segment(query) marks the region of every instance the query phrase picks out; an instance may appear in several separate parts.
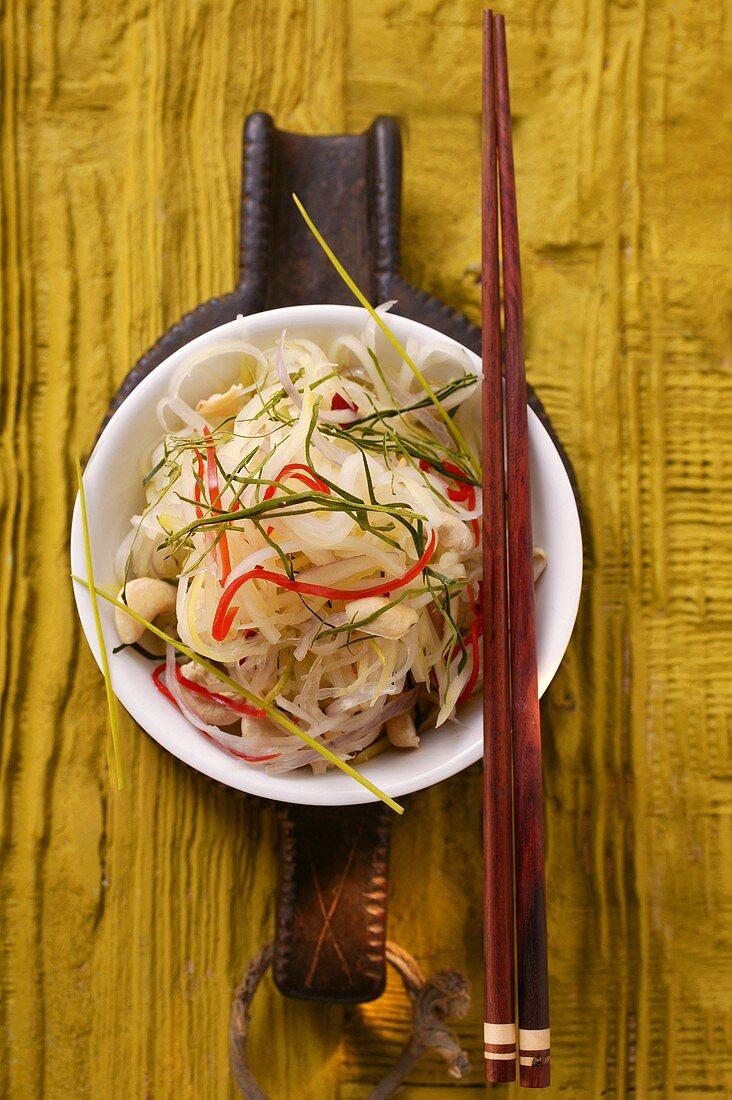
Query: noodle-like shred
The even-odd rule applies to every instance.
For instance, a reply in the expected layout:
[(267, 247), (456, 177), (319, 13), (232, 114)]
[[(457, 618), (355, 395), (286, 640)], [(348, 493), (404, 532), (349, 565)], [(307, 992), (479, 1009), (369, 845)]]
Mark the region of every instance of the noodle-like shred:
[[(170, 577), (178, 586), (176, 609), (178, 634), (187, 647), (218, 664), (238, 683), (288, 716), (344, 761), (381, 738), (387, 720), (417, 705), (436, 714), (439, 725), (452, 717), (479, 658), (476, 621), (480, 605), (481, 550), (477, 534), (480, 509), (479, 476), (468, 453), (460, 451), (406, 363), (386, 367), (376, 356), (377, 330), (371, 318), (361, 339), (343, 333), (326, 349), (291, 332), (264, 350), (249, 343), (243, 321), (240, 339), (224, 340), (219, 350), (243, 364), (234, 390), (218, 384), (215, 400), (201, 403), (199, 373), (217, 349), (184, 359), (157, 411), (165, 434), (152, 455), (143, 514), (135, 517), (116, 558), (124, 580), (141, 575)], [(320, 754), (267, 719), (243, 717), (232, 709), (231, 725), (224, 729), (193, 723), (220, 746), (280, 773), (308, 765), (320, 770)], [(478, 381), (466, 356), (450, 342), (410, 345), (408, 351), (445, 409), (459, 412), (463, 433), (472, 420), (473, 442), (478, 432)], [(465, 526), (464, 551), (457, 555), (441, 544), (439, 532), (447, 517)], [(223, 423), (209, 423), (199, 410), (218, 407), (231, 414)], [(194, 713), (179, 683), (172, 683), (171, 692), (189, 718)], [(352, 614), (361, 596), (376, 591), (386, 598), (364, 601), (365, 618)], [(174, 655), (168, 652), (166, 680), (175, 681)]]

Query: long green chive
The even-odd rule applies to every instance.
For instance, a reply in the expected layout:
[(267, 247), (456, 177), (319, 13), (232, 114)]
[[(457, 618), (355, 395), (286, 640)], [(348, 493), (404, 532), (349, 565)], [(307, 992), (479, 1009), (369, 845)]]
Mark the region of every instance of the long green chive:
[(399, 595), (383, 606), (363, 618), (354, 617), (349, 621), (338, 627), (332, 627), (319, 631), (315, 636), (314, 641), (339, 634), (352, 632), (372, 623), (389, 610), (415, 594), (414, 590), (410, 589)]
[(76, 468), (84, 544), (85, 559), (89, 581), (90, 600), (97, 634), (107, 699), (114, 765), (117, 785), (120, 791), (124, 789), (119, 741), (119, 734), (117, 702), (113, 689), (105, 642), (97, 600), (99, 592), (95, 585), (90, 541), (86, 500), (81, 464), (77, 456)]
[[(341, 501), (318, 491), (294, 492), (283, 486), (283, 495), (260, 501), (250, 507), (218, 512), (195, 520), (169, 535), (159, 546), (164, 547), (179, 545), (193, 532), (226, 523), (229, 530), (240, 530), (239, 524), (245, 521), (264, 518), (269, 519), (327, 511), (337, 511), (365, 515), (369, 513), (388, 516), (391, 520), (401, 523), (410, 533), (416, 547), (418, 546), (414, 525), (408, 518), (408, 505), (395, 503), (390, 505), (370, 504), (347, 497)], [(267, 480), (251, 478), (249, 484), (280, 485)], [(323, 478), (326, 484), (337, 486)], [(187, 497), (180, 498), (187, 501)]]
[(120, 601), (110, 596), (101, 589), (93, 587), (93, 580), (90, 573), (90, 582), (72, 574), (72, 579), (104, 599), (127, 614), (179, 652), (204, 668), (254, 706), (263, 710), (274, 721), (291, 733), (295, 735), (339, 769), (353, 778), (397, 813), (402, 814), (404, 809), (369, 780), (332, 752), (325, 745), (311, 737), (282, 713), (265, 700), (253, 694), (215, 665), (179, 641), (173, 638)]
[[(410, 412), (428, 407), (431, 403), (428, 396), (402, 408), (395, 408), (379, 409), (374, 412), (350, 421), (345, 430), (352, 431), (354, 427), (371, 422), (371, 421), (397, 417), (401, 418)], [(435, 392), (439, 402), (460, 390), (478, 383), (478, 377), (466, 375), (453, 380)]]
[(478, 464), (471, 450), (454, 421), (442, 405), (425, 377), (383, 319), (377, 312), (340, 262), (315, 225), (297, 195), (293, 193), (293, 200), (311, 232), (340, 276), (358, 300), (370, 314), (387, 339), (408, 366), (436, 408), (462, 452), (466, 454), (477, 469)]

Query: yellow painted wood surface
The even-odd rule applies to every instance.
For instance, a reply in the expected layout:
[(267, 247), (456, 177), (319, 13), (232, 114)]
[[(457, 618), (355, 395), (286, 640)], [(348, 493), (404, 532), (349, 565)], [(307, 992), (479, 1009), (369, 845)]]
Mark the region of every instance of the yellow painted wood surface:
[[(277, 832), (271, 816), (214, 788), (170, 758), (125, 718), (121, 737), (128, 789), (115, 792), (104, 764), (104, 690), (75, 621), (66, 568), (73, 456), (88, 451), (111, 394), (137, 356), (181, 313), (232, 285), (237, 253), (241, 123), (251, 109), (268, 109), (281, 127), (318, 132), (362, 129), (377, 112), (400, 116), (405, 144), (404, 269), (409, 279), (478, 319), (480, 5), (472, 0), (281, 1), (7, 0), (2, 9), (2, 417), (0, 614), (2, 625), (2, 814), (0, 818), (0, 1095), (13, 1099), (233, 1098), (226, 1056), (230, 997), (249, 957), (272, 932)], [(720, 0), (509, 0), (509, 27), (530, 373), (574, 461), (584, 502), (587, 578), (577, 633), (544, 705), (554, 1096), (732, 1096), (732, 431), (732, 368), (729, 355), (729, 8)], [(480, 775), (474, 770), (412, 799), (394, 835), (390, 935), (418, 955), (426, 971), (461, 965), (473, 978), (477, 1003), (460, 1030), (478, 1068), (466, 1094), (480, 1095)], [(365, 1095), (407, 1035), (408, 1009), (396, 985), (378, 1004), (350, 1011), (283, 1003), (269, 985), (256, 1002), (254, 1064), (275, 1100), (354, 1100)], [(416, 1067), (404, 1097), (431, 1100), (446, 1096), (444, 1068), (434, 1059)]]

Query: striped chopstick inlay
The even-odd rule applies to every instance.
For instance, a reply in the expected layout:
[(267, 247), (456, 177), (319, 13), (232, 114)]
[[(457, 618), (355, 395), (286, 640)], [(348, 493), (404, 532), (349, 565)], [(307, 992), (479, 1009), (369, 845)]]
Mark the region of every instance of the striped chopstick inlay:
[(492, 1024), (485, 1022), (484, 1027), (484, 1056), (487, 1061), (514, 1061), (516, 1057), (516, 1024)]
[(519, 1029), (519, 1060), (521, 1066), (545, 1065), (549, 1060), (550, 1056), (550, 1028), (530, 1030)]

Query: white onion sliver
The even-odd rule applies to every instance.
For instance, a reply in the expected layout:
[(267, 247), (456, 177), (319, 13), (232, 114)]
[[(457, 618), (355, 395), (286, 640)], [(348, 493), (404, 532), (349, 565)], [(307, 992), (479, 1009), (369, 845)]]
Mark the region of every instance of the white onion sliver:
[(277, 350), (276, 359), (277, 372), (284, 389), (300, 410), (303, 406), (303, 399), (301, 394), (293, 384), (290, 377), (285, 363), (284, 354), (284, 346), (286, 330), (283, 330)]

